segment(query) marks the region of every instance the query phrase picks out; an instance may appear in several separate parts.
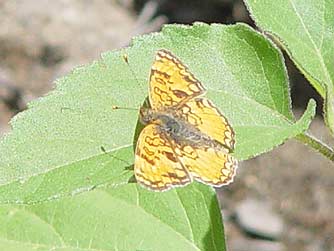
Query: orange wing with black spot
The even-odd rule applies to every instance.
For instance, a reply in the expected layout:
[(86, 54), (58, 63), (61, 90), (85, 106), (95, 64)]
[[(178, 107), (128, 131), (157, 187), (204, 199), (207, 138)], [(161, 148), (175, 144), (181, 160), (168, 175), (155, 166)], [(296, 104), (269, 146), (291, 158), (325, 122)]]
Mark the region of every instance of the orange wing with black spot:
[(158, 110), (162, 107), (167, 107), (176, 106), (196, 96), (203, 94), (205, 90), (201, 83), (191, 74), (185, 65), (176, 57), (170, 52), (166, 50), (159, 50), (156, 54), (154, 62), (151, 69), (149, 88), (149, 96), (151, 107)]
[(142, 131), (139, 136), (135, 154), (135, 165), (134, 171), (137, 182), (150, 189), (156, 191), (164, 191), (174, 187), (186, 185), (192, 181), (190, 176), (187, 171), (182, 165), (175, 153), (170, 142), (161, 135), (158, 131), (156, 125), (148, 124)]
[(173, 54), (165, 50), (158, 50), (151, 71), (149, 87), (149, 98), (152, 109), (159, 113), (166, 113), (171, 117), (176, 116), (177, 119), (183, 118), (187, 125), (194, 127), (210, 138), (209, 142), (202, 145), (197, 142), (191, 143), (191, 137), (187, 140), (187, 134), (183, 135), (185, 140), (177, 143), (172, 138), (162, 133), (152, 119), (139, 136), (136, 149), (135, 166), (135, 175), (138, 183), (155, 191), (164, 191), (177, 186), (183, 186), (191, 182), (192, 178), (209, 185), (218, 187), (232, 182), (237, 166), (237, 162), (231, 154), (234, 150), (235, 136), (232, 128), (227, 120), (213, 104), (209, 99), (197, 97), (205, 92), (204, 87)]
[(202, 132), (224, 145), (229, 152), (233, 152), (235, 143), (235, 134), (231, 126), (228, 121), (218, 109), (211, 101), (206, 98), (195, 98), (182, 105), (179, 110), (180, 115), (189, 123), (194, 126)]
[(228, 184), (232, 182), (237, 166), (237, 162), (234, 157), (230, 153), (234, 151), (235, 137), (233, 129), (227, 120), (214, 105), (211, 101), (205, 98), (194, 98), (182, 105), (179, 112), (185, 121), (194, 126), (214, 140), (222, 144), (222, 147), (213, 147), (206, 146), (202, 147), (186, 146), (174, 148), (182, 163), (193, 177), (197, 180), (213, 186), (220, 186)]
[(233, 180), (237, 166), (237, 162), (234, 157), (224, 151), (213, 148), (205, 147), (207, 148), (198, 148), (191, 146), (186, 146), (182, 147), (176, 147), (175, 150), (180, 160), (185, 167), (194, 179), (201, 182), (212, 186), (219, 187), (231, 183)]

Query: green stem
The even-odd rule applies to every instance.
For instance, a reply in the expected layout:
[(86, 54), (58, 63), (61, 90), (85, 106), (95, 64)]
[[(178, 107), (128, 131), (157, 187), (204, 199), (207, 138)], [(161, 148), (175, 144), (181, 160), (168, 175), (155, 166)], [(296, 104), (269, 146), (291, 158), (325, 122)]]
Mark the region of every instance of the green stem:
[(324, 143), (319, 140), (308, 134), (300, 134), (295, 137), (295, 138), (300, 141), (309, 146), (323, 155), (331, 161), (333, 161), (334, 163), (334, 150), (330, 147)]

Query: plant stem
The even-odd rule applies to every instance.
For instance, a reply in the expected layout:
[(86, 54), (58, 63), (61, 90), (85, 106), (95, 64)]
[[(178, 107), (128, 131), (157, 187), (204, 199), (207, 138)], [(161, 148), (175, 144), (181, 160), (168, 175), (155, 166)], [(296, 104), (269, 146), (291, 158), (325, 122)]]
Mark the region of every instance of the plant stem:
[(317, 151), (323, 155), (328, 159), (333, 162), (334, 162), (334, 150), (330, 147), (324, 143), (310, 135), (305, 133), (306, 134), (300, 134), (295, 137), (296, 139), (300, 141)]

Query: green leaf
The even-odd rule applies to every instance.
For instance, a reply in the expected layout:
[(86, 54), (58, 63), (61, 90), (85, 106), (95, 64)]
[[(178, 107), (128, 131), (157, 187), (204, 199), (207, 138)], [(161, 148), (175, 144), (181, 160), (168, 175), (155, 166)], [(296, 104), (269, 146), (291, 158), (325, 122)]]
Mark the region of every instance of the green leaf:
[[(31, 103), (28, 110), (16, 116), (12, 122), (13, 130), (0, 142), (0, 203), (29, 203), (62, 197), (69, 194), (74, 194), (107, 184), (118, 186), (128, 182), (133, 173), (133, 146), (139, 131), (138, 120), (138, 109), (147, 96), (149, 72), (155, 52), (162, 47), (170, 50), (182, 60), (207, 89), (207, 94), (228, 118), (236, 133), (236, 156), (240, 161), (267, 151), (306, 130), (314, 113), (314, 101), (310, 103), (304, 116), (296, 123), (292, 114), (287, 77), (281, 53), (269, 40), (249, 27), (241, 24), (228, 26), (197, 23), (193, 26), (175, 25), (167, 25), (161, 32), (135, 38), (131, 47), (118, 51), (108, 52), (99, 60), (90, 65), (75, 69), (71, 74), (57, 81), (57, 88), (47, 96)], [(136, 108), (136, 110), (122, 109), (112, 110), (113, 105)], [(123, 60), (126, 53), (129, 65)]]
[(244, 0), (257, 25), (262, 29), (273, 36), (277, 40), (279, 41), (297, 66), (310, 82), (313, 86), (325, 100), (324, 105), (325, 116), (327, 124), (334, 135), (334, 35), (334, 0), (280, 0), (276, 1), (266, 0)]
[[(325, 121), (329, 128), (333, 136), (334, 134), (334, 86), (330, 86), (329, 84), (328, 89), (328, 90), (326, 93), (325, 103), (324, 105), (325, 117)], [(333, 67), (334, 69), (334, 64)]]
[(79, 251), (116, 250), (131, 250), (150, 251), (154, 250), (211, 251), (224, 251), (225, 247), (221, 215), (214, 191), (201, 184), (194, 184), (182, 189), (176, 189), (163, 193), (154, 193), (133, 184), (129, 184), (118, 188), (98, 189), (70, 198), (61, 199), (34, 205), (0, 205), (0, 250), (22, 250), (75, 250)]

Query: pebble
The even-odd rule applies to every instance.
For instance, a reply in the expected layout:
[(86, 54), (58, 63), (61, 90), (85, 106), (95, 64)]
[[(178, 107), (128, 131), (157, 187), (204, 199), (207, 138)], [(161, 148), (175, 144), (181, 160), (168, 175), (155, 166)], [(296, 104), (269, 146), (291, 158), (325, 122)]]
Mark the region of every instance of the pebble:
[(237, 222), (244, 231), (252, 235), (254, 235), (260, 238), (272, 240), (276, 240), (280, 238), (283, 232), (283, 228), (284, 226), (283, 221), (279, 215), (277, 215), (267, 203), (254, 199), (246, 199), (237, 205), (236, 210), (236, 218)]

